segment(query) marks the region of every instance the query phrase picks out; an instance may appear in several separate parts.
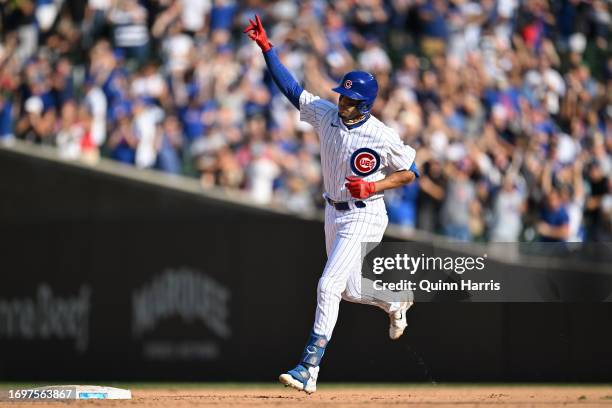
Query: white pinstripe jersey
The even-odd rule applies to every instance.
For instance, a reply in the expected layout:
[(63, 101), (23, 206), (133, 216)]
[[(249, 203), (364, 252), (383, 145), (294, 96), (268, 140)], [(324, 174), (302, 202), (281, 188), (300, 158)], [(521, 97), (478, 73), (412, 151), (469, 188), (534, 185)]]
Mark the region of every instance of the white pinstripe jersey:
[[(364, 124), (352, 129), (348, 129), (338, 115), (337, 105), (313, 95), (305, 90), (301, 93), (299, 100), (300, 108), (300, 119), (312, 125), (320, 139), (321, 159), (325, 192), (332, 199), (338, 201), (349, 201), (354, 199), (345, 186), (345, 178), (352, 175), (361, 177), (368, 181), (378, 181), (394, 171), (409, 170), (414, 161), (416, 153), (414, 149), (404, 144), (394, 130), (386, 126), (374, 116), (370, 116)], [(369, 197), (369, 199), (381, 197), (382, 193)]]

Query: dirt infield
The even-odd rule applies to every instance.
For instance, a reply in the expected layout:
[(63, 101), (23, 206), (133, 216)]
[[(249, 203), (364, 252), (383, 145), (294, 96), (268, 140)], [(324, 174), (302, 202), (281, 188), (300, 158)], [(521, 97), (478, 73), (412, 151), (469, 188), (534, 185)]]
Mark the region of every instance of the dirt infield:
[(34, 407), (66, 405), (70, 407), (141, 407), (145, 408), (194, 407), (260, 407), (271, 406), (276, 408), (293, 407), (398, 407), (402, 406), (415, 407), (556, 407), (562, 406), (597, 407), (612, 407), (612, 386), (460, 386), (434, 385), (430, 386), (414, 385), (401, 386), (335, 385), (321, 386), (318, 392), (310, 396), (281, 386), (207, 386), (200, 387), (178, 388), (171, 387), (147, 388), (132, 387), (133, 399), (129, 401), (73, 401), (66, 403), (52, 402), (6, 403), (6, 407)]

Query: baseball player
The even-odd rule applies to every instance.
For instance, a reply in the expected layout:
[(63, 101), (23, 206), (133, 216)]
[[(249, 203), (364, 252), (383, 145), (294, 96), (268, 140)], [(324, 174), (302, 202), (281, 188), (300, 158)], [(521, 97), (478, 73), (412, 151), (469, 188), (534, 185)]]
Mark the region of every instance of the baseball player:
[(315, 392), (320, 363), (336, 323), (341, 299), (353, 302), (376, 305), (390, 315), (389, 337), (398, 340), (407, 325), (405, 314), (412, 302), (389, 302), (361, 297), (361, 242), (380, 242), (388, 222), (382, 191), (402, 186), (415, 180), (419, 175), (414, 163), (416, 150), (403, 144), (396, 132), (386, 126), (370, 113), (378, 91), (377, 80), (367, 72), (355, 71), (347, 73), (334, 91), (341, 95), (337, 105), (313, 95), (301, 87), (281, 63), (267, 36), (259, 16), (255, 17), (244, 31), (261, 48), (269, 71), (278, 88), (300, 112), (300, 119), (313, 126), (320, 139), (321, 157), (326, 204), (325, 215), (325, 234), (328, 259), (317, 289), (317, 305), (314, 325), (298, 366), (279, 376), (281, 383), (309, 393)]

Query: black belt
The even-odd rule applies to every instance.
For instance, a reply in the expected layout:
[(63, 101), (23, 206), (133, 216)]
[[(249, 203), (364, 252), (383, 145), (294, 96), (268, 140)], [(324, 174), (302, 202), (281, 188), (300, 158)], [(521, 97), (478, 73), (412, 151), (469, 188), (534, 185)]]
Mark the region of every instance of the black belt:
[[(326, 196), (326, 201), (336, 209), (336, 210), (341, 211), (345, 211), (350, 210), (350, 206), (348, 201), (341, 202), (332, 200), (331, 198), (327, 197)], [(366, 207), (366, 203), (362, 201), (354, 201), (354, 205), (358, 208), (362, 208)]]

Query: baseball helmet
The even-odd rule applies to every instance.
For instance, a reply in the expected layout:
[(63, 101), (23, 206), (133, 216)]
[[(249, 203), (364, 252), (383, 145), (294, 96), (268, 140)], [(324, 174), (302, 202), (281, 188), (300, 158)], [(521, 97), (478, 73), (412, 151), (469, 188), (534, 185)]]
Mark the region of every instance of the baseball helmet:
[(368, 72), (360, 71), (352, 71), (344, 75), (339, 85), (331, 90), (352, 99), (362, 101), (358, 106), (359, 111), (364, 114), (368, 113), (372, 108), (378, 92), (378, 84), (374, 76)]

